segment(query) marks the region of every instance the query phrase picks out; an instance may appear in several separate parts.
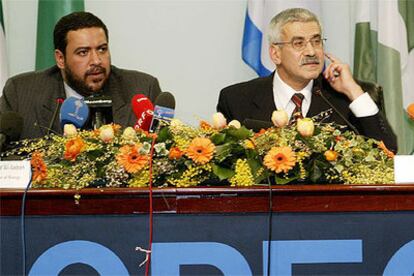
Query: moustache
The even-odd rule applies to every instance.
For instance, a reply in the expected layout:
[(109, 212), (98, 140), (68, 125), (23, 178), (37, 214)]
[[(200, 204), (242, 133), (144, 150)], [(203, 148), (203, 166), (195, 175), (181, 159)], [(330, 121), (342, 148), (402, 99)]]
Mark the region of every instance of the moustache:
[(320, 64), (320, 62), (318, 58), (316, 57), (304, 57), (301, 61), (300, 65), (313, 64)]
[(96, 66), (86, 71), (85, 75), (89, 75), (96, 74), (104, 73), (104, 74), (106, 73), (106, 69), (100, 66)]

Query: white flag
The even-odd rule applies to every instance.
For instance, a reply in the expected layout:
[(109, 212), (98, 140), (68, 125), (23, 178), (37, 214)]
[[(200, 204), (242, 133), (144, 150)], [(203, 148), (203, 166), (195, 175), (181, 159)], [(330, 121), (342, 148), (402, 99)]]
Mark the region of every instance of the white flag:
[(414, 124), (407, 116), (405, 109), (409, 104), (414, 102), (414, 29), (411, 17), (414, 13), (414, 2), (393, 0), (386, 1), (358, 1), (356, 8), (356, 25), (354, 73), (357, 78), (376, 82), (383, 86), (386, 114), (388, 119), (398, 137), (399, 153), (410, 153), (414, 151)]

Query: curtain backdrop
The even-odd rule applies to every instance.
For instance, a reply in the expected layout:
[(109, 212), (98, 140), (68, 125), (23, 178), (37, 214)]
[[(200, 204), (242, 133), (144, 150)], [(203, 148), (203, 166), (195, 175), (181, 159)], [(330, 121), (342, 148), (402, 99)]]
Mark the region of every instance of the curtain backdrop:
[(61, 0), (57, 1), (53, 0), (39, 0), (38, 5), (37, 37), (36, 48), (36, 69), (38, 70), (47, 68), (55, 64), (53, 40), (53, 32), (55, 24), (61, 17), (74, 11), (84, 11), (84, 0)]

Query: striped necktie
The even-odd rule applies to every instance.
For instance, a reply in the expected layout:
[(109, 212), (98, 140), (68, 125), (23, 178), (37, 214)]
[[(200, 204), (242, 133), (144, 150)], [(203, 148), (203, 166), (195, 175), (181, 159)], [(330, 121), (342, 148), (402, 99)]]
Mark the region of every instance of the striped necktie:
[(292, 113), (290, 121), (295, 121), (300, 118), (303, 118), (302, 109), (302, 102), (304, 98), (304, 95), (300, 93), (295, 93), (292, 97), (291, 99), (292, 101), (295, 105), (295, 107)]

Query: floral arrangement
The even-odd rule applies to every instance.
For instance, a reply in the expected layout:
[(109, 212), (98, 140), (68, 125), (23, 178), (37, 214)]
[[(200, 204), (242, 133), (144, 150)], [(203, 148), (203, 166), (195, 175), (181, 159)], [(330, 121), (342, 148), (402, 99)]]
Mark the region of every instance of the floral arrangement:
[(270, 182), (274, 184), (303, 183), (319, 183), (372, 184), (393, 182), (393, 153), (387, 150), (382, 142), (357, 135), (349, 131), (341, 131), (341, 126), (314, 122), (318, 118), (305, 118), (289, 124), (286, 111), (274, 111), (272, 118), (274, 127), (256, 133), (241, 126), (239, 122), (233, 121), (228, 124), (221, 113), (214, 113), (212, 123), (201, 121), (198, 127), (189, 126), (175, 119), (165, 126), (156, 134), (129, 127), (123, 130), (117, 125), (106, 125), (94, 131), (79, 131), (72, 125), (65, 125), (63, 136), (52, 134), (41, 139), (25, 140), (19, 142), (16, 148), (6, 153), (6, 155), (17, 154), (31, 158), (32, 170), (32, 186), (40, 188), (53, 188), (78, 189), (86, 187), (147, 187), (152, 179), (152, 186), (166, 186), (185, 187), (203, 185), (216, 185), (249, 186)]

